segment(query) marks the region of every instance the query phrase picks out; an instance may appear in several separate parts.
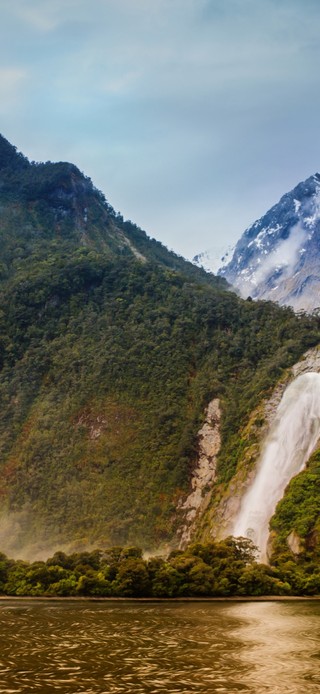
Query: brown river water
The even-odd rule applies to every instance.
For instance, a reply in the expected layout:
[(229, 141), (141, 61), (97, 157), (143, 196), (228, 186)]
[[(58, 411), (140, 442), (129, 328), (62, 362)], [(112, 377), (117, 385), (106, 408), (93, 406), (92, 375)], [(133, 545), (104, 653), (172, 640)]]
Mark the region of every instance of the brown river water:
[(261, 694), (320, 694), (320, 601), (234, 602), (135, 602), (43, 601), (22, 599), (18, 601), (0, 601), (0, 694), (18, 693), (109, 694), (174, 694), (248, 693)]

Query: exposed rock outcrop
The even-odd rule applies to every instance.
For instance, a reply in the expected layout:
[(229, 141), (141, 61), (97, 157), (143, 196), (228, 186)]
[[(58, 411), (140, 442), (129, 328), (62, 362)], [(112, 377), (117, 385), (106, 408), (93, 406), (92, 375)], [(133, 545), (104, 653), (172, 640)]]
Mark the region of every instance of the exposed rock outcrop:
[(301, 544), (301, 539), (294, 529), (289, 535), (287, 538), (287, 543), (292, 553), (297, 556), (301, 553), (302, 549)]
[(221, 447), (220, 426), (221, 413), (218, 399), (213, 399), (209, 404), (206, 410), (206, 416), (205, 421), (198, 433), (199, 456), (192, 475), (191, 484), (192, 491), (185, 500), (180, 502), (180, 509), (183, 513), (184, 517), (184, 521), (179, 530), (180, 539), (179, 546), (183, 549), (190, 541), (199, 519), (208, 506), (212, 492), (212, 486), (215, 480), (216, 475), (217, 455)]

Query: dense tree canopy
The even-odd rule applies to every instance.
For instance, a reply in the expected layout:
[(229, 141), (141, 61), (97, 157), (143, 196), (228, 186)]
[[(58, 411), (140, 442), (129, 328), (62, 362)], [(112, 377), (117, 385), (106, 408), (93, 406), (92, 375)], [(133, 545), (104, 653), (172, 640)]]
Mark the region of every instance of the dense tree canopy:
[(225, 541), (192, 545), (185, 551), (174, 551), (166, 558), (160, 556), (143, 559), (141, 550), (135, 547), (127, 548), (115, 547), (105, 551), (97, 550), (69, 555), (59, 551), (46, 561), (28, 562), (10, 560), (4, 554), (0, 555), (0, 594), (20, 596), (49, 596), (136, 597), (176, 598), (181, 597), (215, 597), (281, 595), (313, 595), (320, 592), (320, 567), (313, 565), (312, 575), (308, 565), (287, 560), (283, 565), (271, 566), (255, 563), (256, 549), (249, 539), (228, 537)]

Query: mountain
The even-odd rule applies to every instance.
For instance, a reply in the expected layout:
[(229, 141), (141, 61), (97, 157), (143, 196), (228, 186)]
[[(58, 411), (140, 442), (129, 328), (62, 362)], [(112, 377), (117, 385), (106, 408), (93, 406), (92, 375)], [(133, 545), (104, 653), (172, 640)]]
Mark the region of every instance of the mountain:
[[(212, 276), (172, 253), (130, 221), (124, 221), (87, 178), (72, 163), (31, 163), (1, 136), (0, 141), (0, 389), (0, 470), (1, 474), (0, 549), (16, 556), (40, 556), (58, 548), (82, 548), (134, 543), (151, 550), (166, 545), (178, 546), (188, 514), (185, 538), (208, 532), (216, 502), (227, 492), (246, 453), (246, 428), (261, 400), (269, 395), (284, 373), (309, 348), (320, 343), (320, 325), (318, 317), (296, 316), (292, 310), (267, 302), (244, 301), (229, 290), (225, 279)], [(214, 438), (221, 443), (217, 464), (204, 444)], [(219, 429), (219, 436), (213, 436), (214, 425)], [(195, 474), (199, 483), (194, 489)]]
[(312, 311), (320, 306), (320, 174), (316, 173), (305, 181), (296, 186), (292, 191), (283, 196), (279, 202), (262, 217), (246, 230), (237, 244), (230, 262), (219, 269), (219, 275), (224, 278), (238, 290), (241, 296), (275, 301), (282, 305), (290, 305), (296, 310)]
[[(36, 253), (47, 255), (49, 250), (55, 253), (58, 244), (59, 252), (70, 252), (80, 247), (86, 252), (93, 251), (105, 254), (110, 258), (136, 258), (141, 261), (151, 260), (174, 270), (184, 270), (188, 267), (188, 273), (202, 281), (208, 282), (208, 278), (190, 263), (167, 249), (160, 243), (148, 237), (145, 232), (129, 221), (124, 221), (122, 216), (116, 213), (103, 194), (94, 187), (90, 179), (82, 174), (77, 167), (72, 164), (63, 162), (31, 163), (8, 142), (4, 137), (0, 135), (0, 192), (2, 208), (2, 245), (1, 258), (4, 264), (2, 270), (3, 276), (7, 277), (17, 270), (17, 262), (30, 264), (30, 254)], [(215, 286), (227, 286), (222, 279)]]

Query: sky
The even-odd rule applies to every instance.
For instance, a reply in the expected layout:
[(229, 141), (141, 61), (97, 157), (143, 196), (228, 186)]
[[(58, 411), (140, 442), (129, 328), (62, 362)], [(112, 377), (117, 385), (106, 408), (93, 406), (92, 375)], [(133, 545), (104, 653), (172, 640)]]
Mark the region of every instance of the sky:
[(0, 0), (0, 133), (33, 161), (72, 161), (101, 189), (112, 206), (170, 248), (187, 258), (210, 248), (218, 252), (238, 240), (246, 227), (265, 213), (285, 192), (320, 169), (320, 0)]

